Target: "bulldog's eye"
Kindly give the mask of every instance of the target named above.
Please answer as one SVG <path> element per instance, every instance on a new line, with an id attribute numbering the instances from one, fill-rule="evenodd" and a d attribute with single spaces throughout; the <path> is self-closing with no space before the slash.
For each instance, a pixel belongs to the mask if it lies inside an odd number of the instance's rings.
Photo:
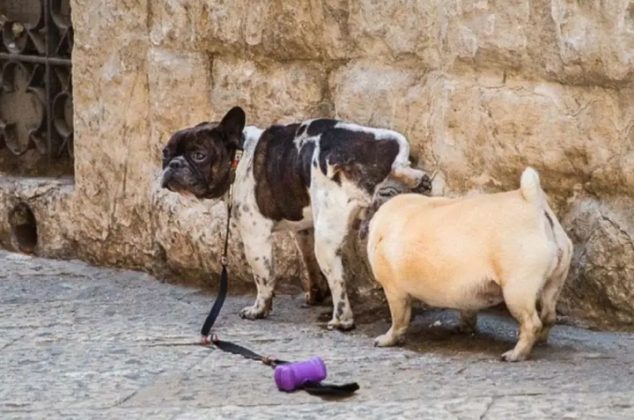
<path id="1" fill-rule="evenodd" d="M 207 155 L 205 152 L 199 151 L 193 151 L 190 156 L 191 156 L 192 159 L 196 161 L 203 161 L 206 159 Z"/>
<path id="2" fill-rule="evenodd" d="M 167 148 L 166 148 L 162 150 L 162 155 L 163 159 L 167 159 L 169 156 L 169 152 Z"/>

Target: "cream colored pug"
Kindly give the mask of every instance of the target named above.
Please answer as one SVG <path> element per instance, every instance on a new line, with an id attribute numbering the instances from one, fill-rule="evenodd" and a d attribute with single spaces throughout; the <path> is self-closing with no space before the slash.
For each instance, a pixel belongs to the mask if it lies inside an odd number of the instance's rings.
<path id="1" fill-rule="evenodd" d="M 431 306 L 456 309 L 460 311 L 462 328 L 475 328 L 477 311 L 504 302 L 519 324 L 519 339 L 515 347 L 501 356 L 504 361 L 520 361 L 526 359 L 536 341 L 546 341 L 550 330 L 556 319 L 555 306 L 567 275 L 572 255 L 572 244 L 547 202 L 547 197 L 541 188 L 538 174 L 533 168 L 527 168 L 522 175 L 520 189 L 514 191 L 457 198 L 428 197 L 416 194 L 404 194 L 391 199 L 378 210 L 370 224 L 368 244 L 368 256 L 375 277 L 384 290 L 392 317 L 392 325 L 387 333 L 376 338 L 375 346 L 391 346 L 401 341 L 409 324 L 411 312 L 410 299 L 416 298 Z"/>

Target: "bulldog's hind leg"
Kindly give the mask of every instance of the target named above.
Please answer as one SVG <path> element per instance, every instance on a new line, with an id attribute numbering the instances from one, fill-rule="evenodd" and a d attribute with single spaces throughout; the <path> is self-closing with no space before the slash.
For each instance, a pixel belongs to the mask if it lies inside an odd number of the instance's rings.
<path id="1" fill-rule="evenodd" d="M 391 177 L 411 188 L 417 186 L 421 181 L 425 175 L 424 171 L 406 166 L 398 167 L 393 169 L 391 173 Z"/>
<path id="2" fill-rule="evenodd" d="M 559 264 L 551 275 L 547 280 L 541 292 L 540 300 L 541 306 L 540 318 L 543 325 L 537 339 L 537 343 L 544 343 L 548 341 L 549 334 L 556 321 L 556 307 L 557 301 L 562 290 L 569 271 L 570 261 L 572 254 L 572 244 L 568 239 L 565 247 L 562 247 Z"/>
<path id="3" fill-rule="evenodd" d="M 315 248 L 314 229 L 311 228 L 294 233 L 296 244 L 302 258 L 306 271 L 306 276 L 302 278 L 302 283 L 305 295 L 305 303 L 309 305 L 314 305 L 322 302 L 328 295 L 329 291 L 326 279 L 322 273 L 315 255 Z"/>
<path id="4" fill-rule="evenodd" d="M 272 301 L 276 280 L 273 269 L 272 250 L 272 223 L 266 219 L 262 218 L 257 218 L 258 220 L 250 219 L 245 226 L 241 220 L 241 233 L 244 244 L 245 254 L 252 271 L 257 290 L 257 294 L 255 302 L 252 306 L 245 307 L 240 312 L 241 318 L 252 319 L 250 320 L 267 317 L 272 308 Z M 251 222 L 251 226 L 247 225 Z"/>
<path id="5" fill-rule="evenodd" d="M 407 166 L 405 167 L 399 167 L 392 170 L 390 177 L 405 185 L 413 192 L 430 195 L 432 190 L 432 180 L 424 171 Z"/>
<path id="6" fill-rule="evenodd" d="M 508 309 L 519 324 L 519 338 L 516 345 L 513 349 L 502 354 L 502 360 L 513 362 L 525 360 L 528 356 L 537 339 L 542 327 L 542 323 L 536 309 L 536 302 L 538 293 L 544 282 L 530 277 L 520 277 L 518 278 L 509 280 L 503 290 L 504 300 Z"/>
<path id="7" fill-rule="evenodd" d="M 478 314 L 477 311 L 471 310 L 463 310 L 459 312 L 460 318 L 458 326 L 458 331 L 462 333 L 469 334 L 473 334 L 477 332 L 477 318 Z"/>
<path id="8" fill-rule="evenodd" d="M 320 267 L 326 277 L 331 292 L 333 305 L 333 315 L 328 324 L 329 329 L 349 330 L 354 327 L 353 315 L 349 301 L 344 280 L 344 273 L 342 259 L 342 249 L 347 233 L 352 209 L 345 206 L 339 207 L 326 204 L 316 212 L 317 216 L 315 222 L 315 254 Z"/>

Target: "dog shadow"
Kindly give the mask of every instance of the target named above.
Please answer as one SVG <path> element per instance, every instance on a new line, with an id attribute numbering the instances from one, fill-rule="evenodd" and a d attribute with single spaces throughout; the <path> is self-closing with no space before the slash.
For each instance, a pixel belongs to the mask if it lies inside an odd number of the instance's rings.
<path id="1" fill-rule="evenodd" d="M 462 332 L 459 328 L 459 312 L 454 310 L 429 308 L 416 303 L 412 309 L 412 319 L 405 337 L 405 343 L 399 347 L 421 354 L 433 354 L 446 357 L 488 361 L 500 359 L 501 354 L 511 349 L 516 345 L 518 337 L 518 325 L 503 304 L 478 313 L 477 331 L 473 333 Z M 584 355 L 591 354 L 593 358 L 607 357 L 601 348 L 569 337 L 576 327 L 558 323 L 551 332 L 548 342 L 536 344 L 530 354 L 529 361 L 572 361 L 588 358 Z M 377 305 L 366 301 L 364 305 L 353 304 L 356 328 L 349 333 L 362 336 L 369 346 L 373 346 L 374 339 L 388 331 L 391 321 L 388 306 L 377 300 Z M 312 312 L 313 321 L 325 331 L 326 325 L 332 314 L 332 308 L 325 304 L 318 307 L 313 306 L 302 310 Z M 304 317 L 298 317 L 298 322 L 303 322 Z M 589 332 L 582 329 L 584 337 Z"/>
<path id="2" fill-rule="evenodd" d="M 451 310 L 414 308 L 412 315 L 412 320 L 405 337 L 405 343 L 400 347 L 419 353 L 429 353 L 453 357 L 462 357 L 467 356 L 477 359 L 499 359 L 502 353 L 513 348 L 517 342 L 518 324 L 505 309 L 501 307 L 479 313 L 477 331 L 472 333 L 464 332 L 459 329 L 459 316 L 457 311 Z M 569 344 L 560 342 L 554 337 L 557 326 L 551 333 L 550 343 L 536 344 L 531 353 L 531 360 L 558 360 L 570 358 L 578 350 Z M 372 345 L 374 338 L 386 332 L 390 326 L 389 312 L 381 313 L 378 318 L 375 311 L 374 321 L 362 314 L 356 330 L 372 339 L 369 344 Z"/>

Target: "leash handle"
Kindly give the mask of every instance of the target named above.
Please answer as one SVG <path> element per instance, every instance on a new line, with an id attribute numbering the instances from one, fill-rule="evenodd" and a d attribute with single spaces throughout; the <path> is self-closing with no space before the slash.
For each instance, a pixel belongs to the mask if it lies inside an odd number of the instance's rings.
<path id="1" fill-rule="evenodd" d="M 343 398 L 348 397 L 352 395 L 360 388 L 358 383 L 354 382 L 341 385 L 327 384 L 321 382 L 319 383 L 309 383 L 305 385 L 302 389 L 308 393 L 314 395 L 324 397 L 334 397 Z"/>

